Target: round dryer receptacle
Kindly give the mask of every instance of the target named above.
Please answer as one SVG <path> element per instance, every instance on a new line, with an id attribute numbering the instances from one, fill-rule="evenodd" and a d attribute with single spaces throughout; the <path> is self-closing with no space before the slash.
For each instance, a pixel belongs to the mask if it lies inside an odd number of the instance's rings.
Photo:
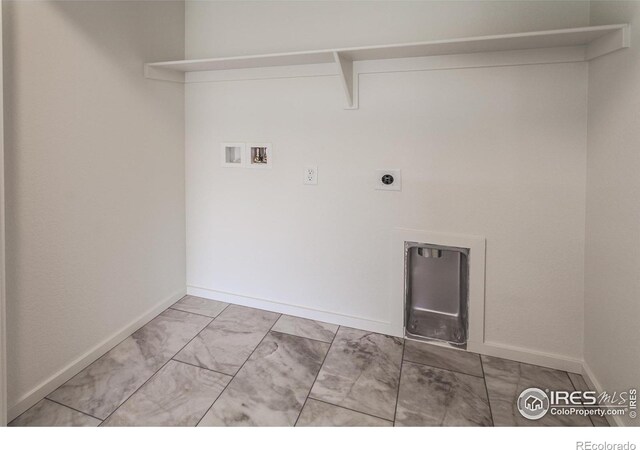
<path id="1" fill-rule="evenodd" d="M 390 174 L 384 174 L 381 179 L 382 183 L 386 185 L 390 185 L 393 184 L 394 180 L 394 177 Z"/>

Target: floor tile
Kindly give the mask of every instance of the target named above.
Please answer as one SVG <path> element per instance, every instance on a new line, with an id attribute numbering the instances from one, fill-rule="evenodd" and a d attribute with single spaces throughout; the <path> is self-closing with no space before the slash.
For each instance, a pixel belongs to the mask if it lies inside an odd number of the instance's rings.
<path id="1" fill-rule="evenodd" d="M 582 375 L 571 373 L 567 373 L 572 383 L 576 390 L 585 391 L 591 391 L 591 390 L 584 379 Z M 594 426 L 599 427 L 606 427 L 610 426 L 606 418 L 602 416 L 596 415 L 591 415 L 590 418 Z"/>
<path id="2" fill-rule="evenodd" d="M 297 427 L 389 427 L 393 425 L 392 422 L 368 415 L 312 399 L 308 399 L 296 424 Z"/>
<path id="3" fill-rule="evenodd" d="M 294 425 L 329 347 L 326 343 L 290 335 L 271 332 L 262 342 L 199 424 L 199 426 L 290 426 Z"/>
<path id="4" fill-rule="evenodd" d="M 479 377 L 408 362 L 403 362 L 395 426 L 491 426 L 492 420 L 484 380 Z"/>
<path id="5" fill-rule="evenodd" d="M 170 307 L 173 309 L 180 310 L 186 312 L 208 316 L 214 318 L 218 316 L 228 305 L 227 303 L 202 298 L 193 296 L 187 295 Z"/>
<path id="6" fill-rule="evenodd" d="M 280 332 L 330 343 L 333 339 L 339 327 L 339 326 L 322 322 L 301 318 L 286 315 L 282 315 L 278 321 L 277 321 L 272 330 Z"/>
<path id="7" fill-rule="evenodd" d="M 89 427 L 94 427 L 99 425 L 102 421 L 51 401 L 47 399 L 43 399 L 8 425 L 12 427 L 72 427 L 78 427 L 82 426 Z"/>
<path id="8" fill-rule="evenodd" d="M 393 420 L 394 416 L 402 355 L 403 339 L 349 328 L 341 327 L 338 332 L 311 392 L 311 397 L 339 406 L 376 416 L 384 419 Z"/>
<path id="9" fill-rule="evenodd" d="M 104 419 L 109 415 L 171 358 L 174 354 L 194 337 L 210 322 L 210 318 L 169 309 L 164 312 L 133 334 L 47 397 L 63 404 L 96 417 Z"/>
<path id="10" fill-rule="evenodd" d="M 517 408 L 516 402 L 518 397 L 523 390 L 532 387 L 543 389 L 566 390 L 574 390 L 568 376 L 565 372 L 483 355 L 482 358 L 485 376 L 494 423 L 497 426 L 592 426 L 591 422 L 587 417 L 577 416 L 553 416 L 549 414 L 538 420 L 530 420 L 522 417 Z"/>
<path id="11" fill-rule="evenodd" d="M 235 305 L 231 305 L 223 312 L 173 359 L 234 376 L 280 316 L 279 314 Z"/>
<path id="12" fill-rule="evenodd" d="M 412 362 L 480 377 L 483 377 L 483 372 L 479 354 L 444 347 L 432 344 L 410 340 L 405 340 L 404 360 Z"/>
<path id="13" fill-rule="evenodd" d="M 195 426 L 215 401 L 231 379 L 230 376 L 174 361 L 170 361 L 141 388 L 109 417 L 103 426 Z"/>

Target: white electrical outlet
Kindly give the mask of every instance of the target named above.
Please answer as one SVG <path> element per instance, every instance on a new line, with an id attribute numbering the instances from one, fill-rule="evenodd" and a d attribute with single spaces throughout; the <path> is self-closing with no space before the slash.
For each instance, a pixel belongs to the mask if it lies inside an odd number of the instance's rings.
<path id="1" fill-rule="evenodd" d="M 318 183 L 318 171 L 317 167 L 306 167 L 304 170 L 304 184 L 309 185 L 317 185 Z"/>

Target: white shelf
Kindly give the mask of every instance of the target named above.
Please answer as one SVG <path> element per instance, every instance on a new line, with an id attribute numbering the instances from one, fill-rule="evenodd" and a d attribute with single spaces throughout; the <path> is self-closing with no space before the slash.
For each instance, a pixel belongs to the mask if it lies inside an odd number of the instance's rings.
<path id="1" fill-rule="evenodd" d="M 516 51 L 525 50 L 576 47 L 581 48 L 580 59 L 586 61 L 630 46 L 629 26 L 624 24 L 519 33 L 402 44 L 334 49 L 272 54 L 149 63 L 145 65 L 145 76 L 149 78 L 181 82 L 185 82 L 185 73 L 250 69 L 328 64 L 335 65 L 337 74 L 341 77 L 347 100 L 347 107 L 354 108 L 357 92 L 357 72 L 353 70 L 353 63 L 361 61 L 390 60 L 404 58 L 420 58 L 436 56 Z"/>

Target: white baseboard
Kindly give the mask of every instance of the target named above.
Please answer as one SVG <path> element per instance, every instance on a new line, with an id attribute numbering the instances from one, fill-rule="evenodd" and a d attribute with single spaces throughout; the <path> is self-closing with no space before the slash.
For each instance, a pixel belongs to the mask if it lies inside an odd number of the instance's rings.
<path id="1" fill-rule="evenodd" d="M 392 324 L 364 318 L 350 316 L 328 311 L 324 311 L 275 301 L 256 298 L 194 286 L 187 286 L 187 294 L 209 299 L 276 312 L 349 327 L 401 337 L 396 331 Z M 473 343 L 469 341 L 468 350 L 476 353 L 508 359 L 525 363 L 581 374 L 583 366 L 583 361 L 556 354 L 541 352 L 528 349 L 489 342 L 479 343 Z"/>
<path id="2" fill-rule="evenodd" d="M 534 365 L 565 371 L 578 374 L 582 372 L 583 362 L 582 360 L 561 355 L 513 346 L 509 346 L 503 344 L 485 341 L 484 343 L 475 344 L 469 343 L 468 350 L 489 356 L 497 357 Z"/>
<path id="3" fill-rule="evenodd" d="M 9 407 L 8 414 L 8 421 L 12 420 L 34 405 L 50 393 L 56 389 L 125 339 L 138 329 L 147 323 L 185 295 L 185 290 L 181 289 L 167 298 L 115 333 L 92 348 L 23 396 L 13 405 Z"/>
<path id="4" fill-rule="evenodd" d="M 600 392 L 605 390 L 602 385 L 585 361 L 583 363 L 582 369 L 581 373 L 586 382 L 590 389 Z M 624 427 L 625 425 L 622 420 L 622 416 L 604 416 L 611 426 Z"/>
<path id="5" fill-rule="evenodd" d="M 193 286 L 187 286 L 187 294 L 218 301 L 261 309 L 329 323 L 385 334 L 401 337 L 393 327 L 391 323 L 367 318 L 357 317 L 325 310 L 321 310 L 270 300 L 257 298 L 199 287 Z"/>

